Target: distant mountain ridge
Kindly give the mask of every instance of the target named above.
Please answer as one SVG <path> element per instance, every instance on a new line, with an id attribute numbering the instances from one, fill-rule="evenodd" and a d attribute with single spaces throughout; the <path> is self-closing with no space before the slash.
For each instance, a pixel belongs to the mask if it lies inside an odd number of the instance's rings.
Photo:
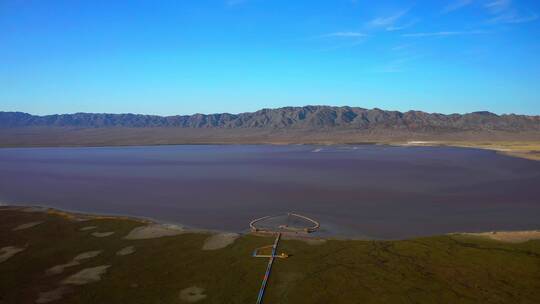
<path id="1" fill-rule="evenodd" d="M 401 112 L 397 111 L 387 111 L 379 109 L 366 109 L 357 107 L 309 106 L 303 107 L 286 107 L 274 109 L 264 109 L 254 112 L 235 114 L 204 114 L 164 116 L 129 114 L 104 114 L 84 113 L 38 116 L 20 112 L 0 112 L 0 128 L 41 127 L 61 127 L 94 128 L 119 127 L 134 128 L 171 127 L 180 128 L 261 129 L 303 129 L 307 130 L 328 129 L 391 129 L 408 130 L 417 132 L 444 131 L 481 131 L 485 130 L 502 131 L 540 131 L 540 116 L 514 115 L 498 115 L 488 112 L 476 112 L 465 114 L 452 114 L 448 115 L 418 111 Z"/>

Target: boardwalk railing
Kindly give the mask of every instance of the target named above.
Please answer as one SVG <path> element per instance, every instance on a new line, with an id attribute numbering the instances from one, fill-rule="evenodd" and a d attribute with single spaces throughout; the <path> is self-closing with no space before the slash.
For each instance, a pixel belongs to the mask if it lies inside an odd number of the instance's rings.
<path id="1" fill-rule="evenodd" d="M 257 304 L 262 304 L 264 295 L 266 290 L 275 258 L 286 258 L 289 256 L 284 253 L 277 255 L 277 250 L 282 233 L 293 232 L 301 232 L 310 233 L 318 230 L 320 226 L 319 222 L 308 217 L 294 213 L 287 213 L 287 220 L 291 216 L 297 217 L 309 222 L 313 225 L 309 227 L 292 227 L 288 225 L 288 220 L 286 224 L 278 226 L 274 229 L 268 228 L 258 228 L 256 223 L 269 219 L 278 217 L 276 216 L 265 216 L 251 221 L 249 225 L 253 232 L 275 233 L 276 237 L 273 245 L 259 248 L 253 252 L 253 257 L 258 257 L 269 258 L 266 270 L 257 299 Z M 259 250 L 271 248 L 271 252 L 270 255 L 266 254 L 259 254 Z"/>
<path id="2" fill-rule="evenodd" d="M 277 235 L 273 245 L 272 248 L 271 254 L 268 262 L 266 272 L 263 278 L 263 279 L 256 303 L 261 304 L 263 299 L 266 288 L 271 271 L 273 263 L 276 257 L 276 254 L 278 245 L 281 235 L 281 233 L 277 233 Z"/>

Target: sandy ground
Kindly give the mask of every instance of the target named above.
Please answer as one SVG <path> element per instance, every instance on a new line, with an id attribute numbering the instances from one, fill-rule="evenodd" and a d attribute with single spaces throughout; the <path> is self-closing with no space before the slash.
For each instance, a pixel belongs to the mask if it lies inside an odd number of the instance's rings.
<path id="1" fill-rule="evenodd" d="M 86 226 L 79 229 L 81 231 L 85 231 L 92 230 L 98 228 L 97 226 Z"/>
<path id="2" fill-rule="evenodd" d="M 6 247 L 0 248 L 0 263 L 4 262 L 18 253 L 26 249 L 24 248 L 12 246 L 8 246 Z"/>
<path id="3" fill-rule="evenodd" d="M 91 234 L 92 236 L 100 238 L 105 237 L 106 237 L 110 236 L 114 234 L 114 232 L 95 232 Z"/>
<path id="4" fill-rule="evenodd" d="M 43 223 L 42 221 L 36 221 L 38 222 L 33 222 L 22 224 L 14 228 L 13 231 L 17 231 L 31 228 Z"/>
<path id="5" fill-rule="evenodd" d="M 238 237 L 239 239 L 239 234 L 233 233 L 219 233 L 221 234 L 217 234 L 213 235 L 206 239 L 204 244 L 203 245 L 202 249 L 205 250 L 215 250 L 219 249 L 224 248 L 234 243 L 234 242 Z"/>
<path id="6" fill-rule="evenodd" d="M 107 270 L 111 265 L 104 265 L 100 266 L 89 268 L 84 269 L 73 275 L 67 278 L 62 281 L 63 284 L 82 285 L 94 282 L 101 280 L 101 276 L 105 274 Z"/>
<path id="7" fill-rule="evenodd" d="M 128 246 L 116 252 L 116 255 L 121 256 L 129 255 L 135 252 L 135 247 L 133 246 Z"/>
<path id="8" fill-rule="evenodd" d="M 528 159 L 533 160 L 540 160 L 540 143 L 536 140 L 532 141 L 485 141 L 481 142 L 475 141 L 409 141 L 403 144 L 394 143 L 398 145 L 411 146 L 450 146 L 492 150 L 506 155 Z"/>
<path id="9" fill-rule="evenodd" d="M 464 235 L 468 235 L 477 236 L 483 237 L 499 241 L 515 243 L 526 242 L 526 241 L 540 239 L 540 231 L 536 230 L 537 231 L 505 231 L 495 232 L 473 233 L 464 233 Z"/>
<path id="10" fill-rule="evenodd" d="M 65 269 L 65 268 L 72 267 L 78 265 L 80 265 L 80 261 L 98 256 L 103 251 L 99 250 L 95 250 L 97 251 L 90 251 L 82 253 L 73 258 L 70 262 L 63 264 L 57 265 L 52 267 L 46 271 L 46 274 L 50 275 L 54 275 L 62 273 Z"/>
<path id="11" fill-rule="evenodd" d="M 205 290 L 202 288 L 194 286 L 193 286 L 182 290 L 180 293 L 179 298 L 184 302 L 192 303 L 200 301 L 206 298 L 207 297 L 204 293 Z"/>
<path id="12" fill-rule="evenodd" d="M 173 236 L 185 233 L 185 231 L 182 227 L 173 225 L 150 224 L 152 225 L 143 226 L 135 228 L 123 238 L 131 240 L 148 239 L 157 238 L 167 236 Z"/>

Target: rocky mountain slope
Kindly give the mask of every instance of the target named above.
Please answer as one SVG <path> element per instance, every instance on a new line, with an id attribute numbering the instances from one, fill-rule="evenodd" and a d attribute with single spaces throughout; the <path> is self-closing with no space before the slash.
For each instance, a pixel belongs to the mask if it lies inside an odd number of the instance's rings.
<path id="1" fill-rule="evenodd" d="M 19 112 L 0 112 L 0 128 L 43 127 L 65 127 L 88 128 L 120 127 L 129 128 L 147 128 L 154 127 L 244 129 L 295 129 L 308 130 L 327 129 L 362 130 L 393 129 L 403 131 L 427 132 L 496 131 L 518 132 L 523 131 L 540 131 L 540 116 L 511 115 L 498 115 L 488 112 L 476 112 L 465 114 L 454 114 L 448 115 L 415 111 L 402 112 L 377 109 L 366 109 L 355 107 L 307 106 L 303 107 L 287 107 L 275 109 L 265 109 L 254 112 L 237 114 L 205 114 L 169 116 L 165 117 L 161 116 L 126 114 L 101 114 L 83 113 L 41 116 L 36 116 Z"/>

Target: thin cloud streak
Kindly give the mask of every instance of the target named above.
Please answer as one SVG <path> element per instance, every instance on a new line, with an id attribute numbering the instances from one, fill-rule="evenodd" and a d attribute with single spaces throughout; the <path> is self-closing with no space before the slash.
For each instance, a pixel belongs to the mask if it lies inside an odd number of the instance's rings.
<path id="1" fill-rule="evenodd" d="M 485 7 L 488 11 L 493 17 L 485 22 L 488 24 L 515 24 L 526 23 L 534 21 L 538 19 L 539 15 L 534 12 L 529 12 L 528 14 L 524 14 L 517 9 L 516 9 L 511 0 L 494 0 L 496 1 L 491 1 L 485 4 Z"/>
<path id="2" fill-rule="evenodd" d="M 367 35 L 363 33 L 359 32 L 333 32 L 335 33 L 331 33 L 320 36 L 323 37 L 332 37 L 351 38 L 357 38 L 366 37 Z"/>
<path id="3" fill-rule="evenodd" d="M 485 34 L 489 32 L 483 31 L 441 31 L 439 32 L 431 32 L 415 33 L 403 34 L 402 37 L 413 37 L 411 38 L 418 37 L 442 37 L 455 36 L 470 35 Z"/>
<path id="4" fill-rule="evenodd" d="M 499 13 L 511 7 L 511 0 L 496 0 L 494 1 L 488 2 L 485 6 L 490 12 L 494 14 Z"/>
<path id="5" fill-rule="evenodd" d="M 408 8 L 407 10 L 403 10 L 393 15 L 386 17 L 379 17 L 372 20 L 367 23 L 368 28 L 369 27 L 375 28 L 386 27 L 390 27 L 394 25 L 398 20 L 408 13 Z"/>
<path id="6" fill-rule="evenodd" d="M 444 13 L 449 13 L 466 7 L 473 3 L 473 0 L 457 0 L 452 3 L 448 4 L 442 11 Z"/>
<path id="7" fill-rule="evenodd" d="M 406 29 L 411 27 L 417 23 L 418 23 L 418 20 L 415 20 L 403 25 L 399 25 L 395 26 L 396 25 L 388 26 L 386 29 L 386 31 L 398 31 Z"/>
<path id="8" fill-rule="evenodd" d="M 500 23 L 513 24 L 526 23 L 534 21 L 538 19 L 539 18 L 538 14 L 534 13 L 529 14 L 531 15 L 523 16 L 519 15 L 516 13 L 507 13 L 509 14 L 504 14 L 488 20 L 488 23 L 495 24 Z"/>

